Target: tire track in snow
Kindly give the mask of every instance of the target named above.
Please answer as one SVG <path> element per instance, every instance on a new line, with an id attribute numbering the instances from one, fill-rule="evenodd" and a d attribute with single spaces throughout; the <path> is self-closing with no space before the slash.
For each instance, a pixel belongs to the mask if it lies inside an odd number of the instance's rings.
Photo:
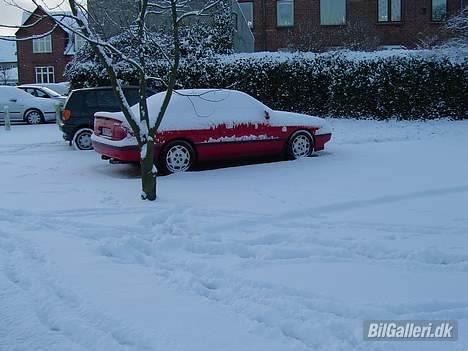
<path id="1" fill-rule="evenodd" d="M 153 350 L 145 337 L 124 322 L 114 320 L 98 312 L 98 308 L 81 299 L 73 292 L 63 286 L 47 271 L 51 264 L 45 256 L 32 247 L 29 241 L 2 230 L 1 234 L 0 249 L 2 253 L 0 280 L 5 289 L 0 289 L 1 293 L 0 308 L 3 312 L 0 316 L 0 329 L 7 330 L 6 345 L 17 345 L 20 349 L 29 350 L 37 350 L 38 345 L 48 345 L 47 350 Z M 21 321 L 20 325 L 8 325 L 8 320 Z M 13 234 L 13 229 L 0 220 L 0 224 L 9 229 Z M 36 331 L 34 335 L 27 335 L 30 330 Z M 32 234 L 31 227 L 23 230 Z"/>

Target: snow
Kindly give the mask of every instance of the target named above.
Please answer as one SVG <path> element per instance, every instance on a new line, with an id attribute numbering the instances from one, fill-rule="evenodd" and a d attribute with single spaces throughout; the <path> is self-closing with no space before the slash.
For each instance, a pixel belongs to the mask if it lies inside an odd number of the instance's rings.
<path id="1" fill-rule="evenodd" d="M 453 63 L 463 63 L 467 60 L 468 54 L 466 47 L 462 46 L 445 46 L 445 47 L 426 49 L 392 49 L 388 49 L 373 51 L 354 51 L 345 49 L 328 51 L 323 53 L 307 52 L 266 52 L 244 53 L 238 53 L 230 55 L 218 55 L 218 59 L 222 62 L 228 63 L 240 60 L 266 60 L 274 62 L 284 62 L 289 60 L 301 58 L 304 59 L 313 59 L 321 57 L 325 58 L 331 56 L 338 56 L 344 59 L 354 61 L 362 61 L 386 59 L 395 57 L 418 58 L 437 61 L 447 59 Z"/>
<path id="2" fill-rule="evenodd" d="M 257 122 L 258 123 L 265 122 L 265 113 L 269 112 L 271 119 L 269 123 L 274 126 L 315 126 L 320 127 L 319 134 L 325 134 L 330 132 L 328 125 L 323 118 L 294 113 L 272 110 L 254 98 L 240 91 L 224 89 L 182 89 L 176 91 L 172 96 L 164 117 L 157 131 L 210 129 L 222 124 L 228 125 Z M 166 93 L 162 92 L 147 98 L 150 122 L 154 126 Z M 120 112 L 115 113 L 107 112 L 97 112 L 94 116 L 110 118 L 125 122 L 125 116 Z M 133 115 L 139 115 L 139 104 L 132 106 Z"/>
<path id="3" fill-rule="evenodd" d="M 465 157 L 468 146 L 468 121 L 386 122 L 329 119 L 334 135 L 326 150 L 308 159 L 204 170 L 158 178 L 158 201 L 151 203 L 139 200 L 140 182 L 137 169 L 127 165 L 111 165 L 100 160 L 95 152 L 76 152 L 65 143 L 55 125 L 13 126 L 10 132 L 0 129 L 0 350 L 279 350 L 380 350 L 429 350 L 462 351 L 468 349 L 468 164 Z M 457 342 L 363 342 L 362 325 L 364 319 L 458 319 L 460 336 Z"/>

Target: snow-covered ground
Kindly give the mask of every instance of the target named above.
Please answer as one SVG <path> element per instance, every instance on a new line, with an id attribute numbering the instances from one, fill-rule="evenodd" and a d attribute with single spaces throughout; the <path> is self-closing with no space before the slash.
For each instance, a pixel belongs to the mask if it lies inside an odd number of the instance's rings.
<path id="1" fill-rule="evenodd" d="M 390 122 L 331 120 L 336 135 L 324 153 L 303 160 L 199 171 L 159 178 L 159 200 L 153 204 L 139 200 L 138 170 L 128 165 L 109 165 L 92 152 L 77 152 L 64 143 L 55 125 L 14 126 L 9 133 L 0 128 L 0 350 L 190 350 L 256 351 L 325 350 L 468 350 L 468 121 Z M 362 324 L 365 319 L 457 319 L 461 325 L 457 342 L 363 342 Z"/>

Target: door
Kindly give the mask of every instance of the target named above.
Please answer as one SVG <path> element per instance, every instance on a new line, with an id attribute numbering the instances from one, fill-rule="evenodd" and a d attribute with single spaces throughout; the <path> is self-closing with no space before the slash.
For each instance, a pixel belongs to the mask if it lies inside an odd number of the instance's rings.
<path id="1" fill-rule="evenodd" d="M 10 120 L 21 120 L 22 118 L 23 106 L 21 96 L 22 91 L 16 88 L 12 87 L 6 87 L 0 90 L 0 115 L 3 121 L 5 118 L 6 114 L 5 112 L 7 107 L 10 114 Z"/>
<path id="2" fill-rule="evenodd" d="M 216 112 L 220 120 L 225 122 L 219 123 L 216 127 L 206 131 L 205 141 L 199 145 L 199 149 L 211 158 L 221 159 L 226 158 L 242 158 L 251 157 L 268 156 L 281 153 L 283 149 L 284 143 L 277 129 L 272 127 L 270 122 L 269 109 L 257 100 L 243 93 L 232 91 L 225 96 L 214 97 L 210 101 L 219 101 L 219 107 Z"/>

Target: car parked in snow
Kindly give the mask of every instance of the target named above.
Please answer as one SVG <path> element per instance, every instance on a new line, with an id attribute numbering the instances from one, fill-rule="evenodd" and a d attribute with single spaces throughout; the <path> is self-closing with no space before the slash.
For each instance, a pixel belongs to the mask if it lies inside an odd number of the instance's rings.
<path id="1" fill-rule="evenodd" d="M 59 83 L 33 83 L 27 84 L 28 86 L 43 87 L 47 88 L 62 96 L 68 96 L 70 92 L 70 83 L 68 82 L 61 82 Z"/>
<path id="2" fill-rule="evenodd" d="M 172 96 L 165 116 L 155 136 L 155 160 L 160 171 L 167 173 L 185 172 L 197 161 L 225 160 L 234 158 L 257 157 L 271 155 L 284 155 L 289 158 L 296 159 L 309 156 L 315 151 L 323 150 L 325 143 L 331 139 L 331 129 L 324 119 L 297 113 L 277 111 L 271 109 L 252 97 L 242 92 L 231 90 L 195 89 L 191 90 L 179 90 Z M 92 140 L 94 148 L 105 159 L 115 162 L 140 162 L 140 153 L 137 141 L 122 113 L 96 112 Z M 166 93 L 162 92 L 147 99 L 151 119 L 154 123 Z M 139 105 L 131 107 L 138 116 Z"/>
<path id="3" fill-rule="evenodd" d="M 59 127 L 63 134 L 64 139 L 72 144 L 79 150 L 92 150 L 91 136 L 93 132 L 94 120 L 94 114 L 99 111 L 119 112 L 120 108 L 111 87 L 98 87 L 96 88 L 88 88 L 73 90 L 70 94 L 65 104 L 63 113 L 59 122 Z M 138 87 L 125 87 L 124 92 L 129 103 L 134 106 L 139 100 L 139 96 Z M 149 95 L 154 94 L 154 91 L 148 90 Z"/>
<path id="4" fill-rule="evenodd" d="M 63 105 L 68 97 L 61 95 L 54 91 L 46 87 L 30 85 L 21 85 L 17 88 L 21 89 L 34 96 L 40 98 L 54 99 L 55 100 Z"/>
<path id="5" fill-rule="evenodd" d="M 48 99 L 36 97 L 17 87 L 5 86 L 0 86 L 0 120 L 4 120 L 6 114 L 5 107 L 7 107 L 9 111 L 11 120 L 18 120 L 27 122 L 29 124 L 36 124 L 55 120 L 57 105 L 60 102 L 54 99 Z"/>

